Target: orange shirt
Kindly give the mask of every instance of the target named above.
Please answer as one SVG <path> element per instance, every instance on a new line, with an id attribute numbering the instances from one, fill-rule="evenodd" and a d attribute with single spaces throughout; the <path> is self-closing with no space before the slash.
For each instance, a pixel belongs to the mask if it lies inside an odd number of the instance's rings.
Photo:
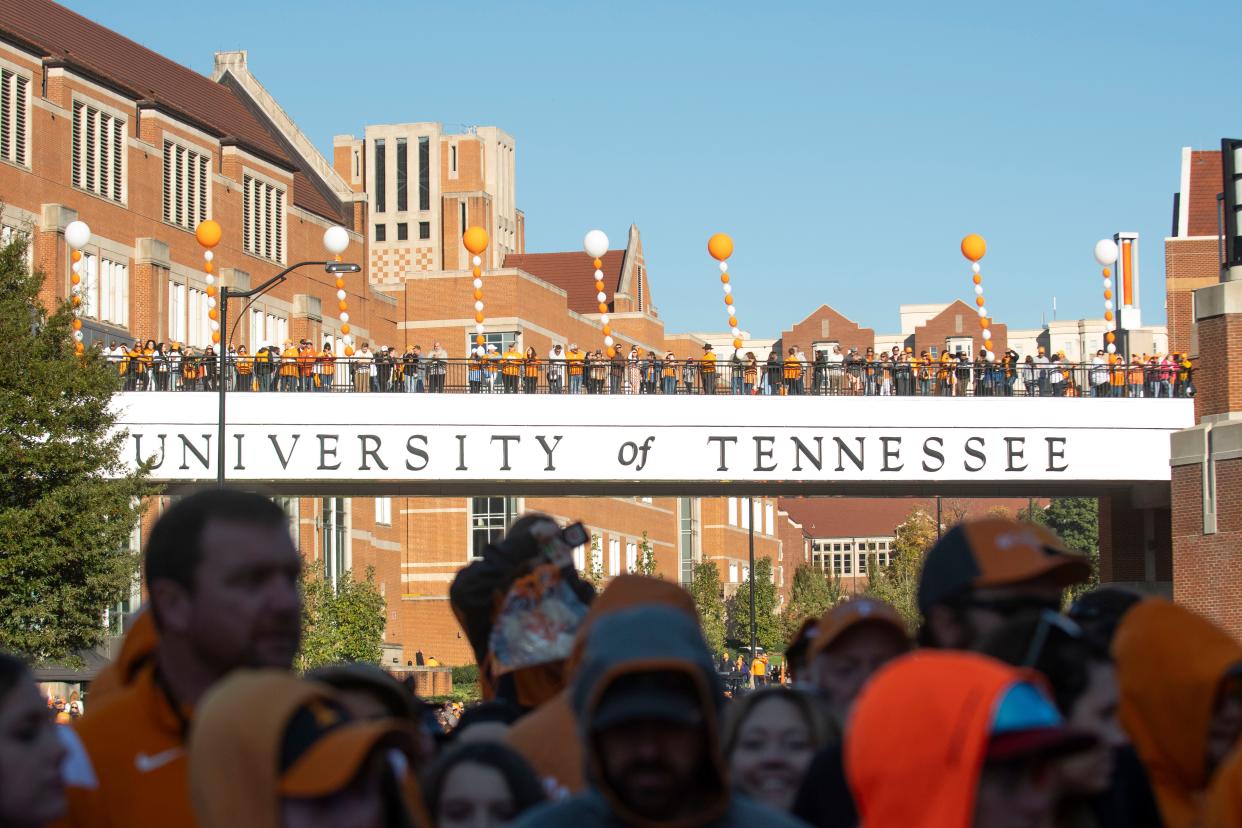
<path id="1" fill-rule="evenodd" d="M 297 358 L 302 376 L 310 376 L 313 372 L 314 367 L 316 360 L 316 355 L 314 351 L 309 348 L 299 350 Z"/>
<path id="2" fill-rule="evenodd" d="M 582 376 L 584 367 L 584 355 L 582 351 L 569 351 L 566 356 L 569 367 L 569 374 L 572 376 Z"/>
<path id="3" fill-rule="evenodd" d="M 703 356 L 699 364 L 700 373 L 705 374 L 711 374 L 716 372 L 716 355 L 708 350 Z"/>
<path id="4" fill-rule="evenodd" d="M 296 377 L 298 372 L 297 363 L 299 355 L 298 350 L 291 346 L 283 351 L 281 355 L 282 359 L 281 367 L 279 372 L 281 376 Z"/>

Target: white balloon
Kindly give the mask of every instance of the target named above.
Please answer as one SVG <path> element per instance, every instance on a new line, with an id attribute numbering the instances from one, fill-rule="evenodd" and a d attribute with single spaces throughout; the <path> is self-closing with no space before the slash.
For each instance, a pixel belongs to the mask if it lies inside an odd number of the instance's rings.
<path id="1" fill-rule="evenodd" d="M 476 289 L 481 289 L 483 286 L 483 281 L 479 278 L 475 278 L 473 281 L 473 287 Z"/>
<path id="2" fill-rule="evenodd" d="M 1102 239 L 1096 243 L 1094 250 L 1094 256 L 1099 265 L 1103 267 L 1109 266 L 1117 261 L 1119 251 L 1116 243 L 1110 239 Z"/>
<path id="3" fill-rule="evenodd" d="M 348 312 L 343 311 L 339 313 L 339 318 L 342 323 L 348 323 L 350 318 Z"/>
<path id="4" fill-rule="evenodd" d="M 988 329 L 984 329 L 981 331 L 981 335 L 984 340 L 988 340 L 991 339 L 991 331 Z"/>
<path id="5" fill-rule="evenodd" d="M 600 319 L 601 325 L 608 325 L 610 322 L 610 318 L 608 314 L 602 314 Z"/>
<path id="6" fill-rule="evenodd" d="M 727 261 L 721 261 L 719 267 L 722 273 L 727 273 L 729 268 Z"/>
<path id="7" fill-rule="evenodd" d="M 1113 285 L 1112 278 L 1104 278 L 1104 290 L 1111 290 Z"/>
<path id="8" fill-rule="evenodd" d="M 213 251 L 209 250 L 204 250 L 204 261 L 211 261 L 214 259 L 214 255 Z"/>
<path id="9" fill-rule="evenodd" d="M 349 238 L 348 233 L 344 227 L 338 225 L 328 228 L 323 235 L 323 246 L 330 253 L 335 255 L 343 253 L 348 248 L 349 242 Z"/>
<path id="10" fill-rule="evenodd" d="M 983 289 L 981 285 L 975 285 L 974 290 L 977 295 L 983 295 Z"/>
<path id="11" fill-rule="evenodd" d="M 604 272 L 598 269 L 594 271 L 594 278 L 598 281 L 603 281 L 604 277 Z"/>
<path id="12" fill-rule="evenodd" d="M 1112 300 L 1106 300 L 1104 304 L 1106 311 L 1110 311 L 1114 309 L 1114 304 Z"/>
<path id="13" fill-rule="evenodd" d="M 728 284 L 723 284 L 723 291 L 726 296 L 732 293 L 732 286 Z"/>
<path id="14" fill-rule="evenodd" d="M 216 307 L 216 301 L 214 297 L 208 297 L 207 302 L 207 307 L 210 309 Z"/>
<path id="15" fill-rule="evenodd" d="M 342 337 L 342 342 L 346 345 L 352 345 L 353 341 L 352 335 L 347 334 Z"/>
<path id="16" fill-rule="evenodd" d="M 614 343 L 613 337 L 607 335 L 604 340 L 606 346 L 612 346 Z"/>
<path id="17" fill-rule="evenodd" d="M 215 275 L 208 273 L 205 277 L 206 283 L 209 285 L 213 285 L 215 282 Z"/>
<path id="18" fill-rule="evenodd" d="M 599 292 L 597 295 L 597 301 L 600 303 L 605 303 L 607 300 L 607 295 L 603 292 Z"/>
<path id="19" fill-rule="evenodd" d="M 89 226 L 84 222 L 80 220 L 76 220 L 71 222 L 65 227 L 64 234 L 66 242 L 72 248 L 81 248 L 90 242 L 91 234 Z"/>
<path id="20" fill-rule="evenodd" d="M 79 341 L 79 342 L 83 340 L 84 336 L 82 330 L 75 330 L 73 335 L 74 335 L 75 340 Z"/>
<path id="21" fill-rule="evenodd" d="M 480 257 L 476 255 L 472 257 L 472 266 L 477 267 L 481 265 L 482 261 Z"/>
<path id="22" fill-rule="evenodd" d="M 77 273 L 81 273 L 82 265 L 81 261 L 71 263 L 71 268 L 72 272 Z"/>
<path id="23" fill-rule="evenodd" d="M 587 254 L 593 258 L 600 258 L 608 251 L 609 241 L 604 231 L 595 229 L 588 232 L 585 236 L 583 242 L 584 249 Z"/>
<path id="24" fill-rule="evenodd" d="M 737 318 L 739 314 L 738 306 L 736 304 L 727 306 L 727 310 L 731 317 Z"/>
<path id="25" fill-rule="evenodd" d="M 484 305 L 482 301 L 475 301 L 474 305 L 476 312 L 480 312 L 484 310 Z"/>
<path id="26" fill-rule="evenodd" d="M 1109 343 L 1106 347 L 1107 353 L 1112 354 L 1116 354 L 1116 347 L 1114 343 Z"/>
<path id="27" fill-rule="evenodd" d="M 978 314 L 980 317 L 984 317 L 988 316 L 986 307 L 981 306 L 978 310 Z"/>
<path id="28" fill-rule="evenodd" d="M 219 325 L 218 321 L 214 320 L 210 320 L 210 328 L 213 332 L 219 330 Z"/>
<path id="29" fill-rule="evenodd" d="M 731 332 L 732 336 L 736 338 L 740 336 L 742 331 L 737 327 L 732 327 Z"/>
<path id="30" fill-rule="evenodd" d="M 476 323 L 475 328 L 476 333 L 481 334 L 485 332 L 485 325 L 481 323 Z"/>
<path id="31" fill-rule="evenodd" d="M 345 300 L 347 295 L 345 290 L 339 288 L 336 294 L 338 300 L 343 301 Z"/>
<path id="32" fill-rule="evenodd" d="M 981 269 L 979 264 L 976 262 L 971 264 L 971 268 L 973 273 L 979 273 Z"/>

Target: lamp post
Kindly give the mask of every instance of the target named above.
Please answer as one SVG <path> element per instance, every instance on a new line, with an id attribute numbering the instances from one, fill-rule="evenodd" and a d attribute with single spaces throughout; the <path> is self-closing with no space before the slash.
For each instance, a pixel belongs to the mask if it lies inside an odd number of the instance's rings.
<path id="1" fill-rule="evenodd" d="M 752 662 L 749 667 L 751 687 L 754 686 L 753 662 L 757 658 L 755 590 L 754 512 L 753 495 L 747 498 L 749 514 L 748 527 L 749 557 L 749 609 L 750 649 Z"/>
<path id="2" fill-rule="evenodd" d="M 322 266 L 326 272 L 335 276 L 348 273 L 357 273 L 361 271 L 359 264 L 337 261 L 312 261 L 297 262 L 253 289 L 237 290 L 224 286 L 220 286 L 218 303 L 220 329 L 225 333 L 219 344 L 218 369 L 217 487 L 225 486 L 226 440 L 226 397 L 228 384 L 226 378 L 228 348 L 227 303 L 230 298 L 252 298 L 263 294 L 286 279 L 294 271 L 305 266 Z M 340 236 L 333 231 L 344 229 L 333 227 L 325 235 L 325 244 L 339 257 L 339 251 L 333 250 L 328 240 L 331 233 L 333 243 Z"/>

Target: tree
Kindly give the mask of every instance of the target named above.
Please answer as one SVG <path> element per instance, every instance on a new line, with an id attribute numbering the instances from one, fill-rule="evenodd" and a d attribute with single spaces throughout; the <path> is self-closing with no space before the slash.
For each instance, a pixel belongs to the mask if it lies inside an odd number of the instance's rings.
<path id="1" fill-rule="evenodd" d="M 582 575 L 583 580 L 591 584 L 597 593 L 603 589 L 605 578 L 600 538 L 599 534 L 592 534 L 588 555 Z"/>
<path id="2" fill-rule="evenodd" d="M 145 465 L 129 470 L 120 456 L 126 435 L 115 429 L 118 417 L 108 404 L 120 385 L 118 373 L 95 348 L 86 349 L 81 358 L 74 353 L 72 305 L 64 301 L 49 314 L 38 298 L 44 275 L 31 272 L 26 263 L 29 240 L 20 232 L 0 249 L 0 339 L 6 352 L 0 362 L 0 648 L 37 662 L 77 660 L 76 652 L 98 646 L 105 636 L 104 611 L 128 595 L 138 571 L 139 553 L 130 547 L 130 537 L 151 491 Z"/>
<path id="3" fill-rule="evenodd" d="M 1098 498 L 1090 497 L 1060 497 L 1052 499 L 1043 514 L 1043 523 L 1055 532 L 1072 549 L 1088 557 L 1092 570 L 1088 583 L 1076 585 L 1067 590 L 1066 600 L 1071 602 L 1083 593 L 1097 586 L 1099 582 Z"/>
<path id="4" fill-rule="evenodd" d="M 790 601 L 782 613 L 782 633 L 784 642 L 789 642 L 808 617 L 818 617 L 841 600 L 841 586 L 839 577 L 829 575 L 808 564 L 801 564 L 795 570 L 792 583 Z"/>
<path id="5" fill-rule="evenodd" d="M 870 577 L 866 593 L 872 597 L 889 603 L 903 616 L 912 631 L 920 621 L 917 600 L 918 583 L 924 556 L 929 548 L 935 543 L 937 537 L 935 520 L 923 510 L 916 508 L 905 521 L 896 528 L 896 536 L 891 546 L 890 563 L 884 567 L 879 567 L 874 555 L 869 555 L 868 566 Z"/>
<path id="6" fill-rule="evenodd" d="M 652 577 L 658 577 L 654 550 L 649 538 L 648 532 L 644 529 L 639 547 L 639 554 L 635 567 L 632 571 L 636 574 Z"/>
<path id="7" fill-rule="evenodd" d="M 758 560 L 748 579 L 741 584 L 726 605 L 726 616 L 728 624 L 728 637 L 744 642 L 745 646 L 750 646 L 750 584 L 753 579 L 755 592 L 755 619 L 757 644 L 770 652 L 783 650 L 784 640 L 781 619 L 777 612 L 777 595 L 772 576 L 773 568 L 771 558 L 765 557 Z"/>
<path id="8" fill-rule="evenodd" d="M 694 564 L 689 591 L 694 601 L 704 636 L 711 651 L 715 654 L 723 652 L 725 645 L 726 621 L 725 606 L 721 592 L 721 585 L 718 568 L 714 561 L 702 561 Z"/>
<path id="9" fill-rule="evenodd" d="M 329 664 L 344 662 L 379 663 L 385 623 L 386 602 L 374 583 L 374 570 L 368 566 L 365 580 L 356 580 L 348 571 L 342 575 L 335 586 L 326 578 L 322 562 L 315 562 L 305 568 L 303 574 L 303 627 L 301 648 L 296 661 L 297 668 L 302 671 Z"/>

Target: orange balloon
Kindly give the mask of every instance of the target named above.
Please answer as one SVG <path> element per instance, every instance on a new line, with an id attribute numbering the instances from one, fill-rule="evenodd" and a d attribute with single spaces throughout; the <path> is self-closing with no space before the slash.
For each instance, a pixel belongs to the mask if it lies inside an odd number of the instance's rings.
<path id="1" fill-rule="evenodd" d="M 1112 299 L 1112 291 L 1110 290 L 1105 290 L 1104 293 L 1104 297 L 1107 301 L 1108 300 Z"/>
<path id="2" fill-rule="evenodd" d="M 484 344 L 486 339 L 484 335 L 480 334 L 475 337 L 476 344 L 480 345 Z"/>
<path id="3" fill-rule="evenodd" d="M 348 311 L 348 306 L 346 302 L 342 300 L 338 302 L 338 307 L 339 311 L 344 312 Z"/>
<path id="4" fill-rule="evenodd" d="M 600 313 L 607 313 L 608 307 L 606 303 L 599 303 L 598 308 Z"/>
<path id="5" fill-rule="evenodd" d="M 210 308 L 208 312 L 209 319 L 213 320 L 217 320 L 219 315 L 218 309 L 214 308 Z"/>
<path id="6" fill-rule="evenodd" d="M 76 318 L 72 320 L 72 326 L 73 330 L 80 330 L 82 326 L 82 321 Z"/>
<path id="7" fill-rule="evenodd" d="M 740 338 L 736 338 L 732 340 L 733 347 L 736 349 L 740 349 L 743 344 L 742 340 Z"/>
<path id="8" fill-rule="evenodd" d="M 75 249 L 71 253 L 71 259 L 73 262 L 77 262 L 81 260 L 82 254 L 80 250 Z"/>
<path id="9" fill-rule="evenodd" d="M 983 296 L 976 296 L 976 305 L 980 307 L 984 306 L 985 301 Z"/>
<path id="10" fill-rule="evenodd" d="M 80 274 L 76 273 L 72 273 L 70 278 L 72 284 L 76 285 L 80 284 L 81 279 Z"/>
<path id="11" fill-rule="evenodd" d="M 477 312 L 474 317 L 476 323 L 482 323 L 484 320 L 484 316 L 482 312 Z"/>
<path id="12" fill-rule="evenodd" d="M 985 317 L 979 317 L 979 323 L 981 328 L 985 328 L 989 327 L 990 320 Z"/>
<path id="13" fill-rule="evenodd" d="M 345 289 L 345 281 L 341 278 L 337 278 L 335 281 L 335 285 L 337 289 Z"/>
<path id="14" fill-rule="evenodd" d="M 1107 278 L 1111 276 L 1111 271 L 1109 267 L 1104 267 L 1102 271 L 1103 277 Z"/>
<path id="15" fill-rule="evenodd" d="M 729 321 L 729 325 L 732 329 L 732 327 L 737 327 L 738 323 L 736 317 L 730 315 Z"/>
<path id="16" fill-rule="evenodd" d="M 722 273 L 720 278 L 723 284 L 728 284 L 730 280 L 730 277 L 728 273 Z"/>
<path id="17" fill-rule="evenodd" d="M 81 305 L 82 301 L 81 297 L 75 294 L 72 298 L 72 306 L 77 307 Z"/>
<path id="18" fill-rule="evenodd" d="M 476 300 L 483 300 L 483 293 L 481 289 L 477 289 L 473 291 L 473 298 Z"/>
<path id="19" fill-rule="evenodd" d="M 344 349 L 344 354 L 348 357 L 354 355 L 354 349 L 350 346 L 346 346 Z"/>
<path id="20" fill-rule="evenodd" d="M 208 273 L 212 273 L 214 269 L 214 264 L 210 261 L 204 261 L 204 270 Z"/>
<path id="21" fill-rule="evenodd" d="M 727 234 L 721 233 L 712 235 L 708 242 L 708 250 L 710 255 L 714 258 L 720 261 L 724 261 L 732 255 L 733 249 L 733 243 L 731 238 Z"/>
<path id="22" fill-rule="evenodd" d="M 209 297 L 215 297 L 217 290 L 214 285 L 207 285 L 205 289 L 206 293 Z"/>
<path id="23" fill-rule="evenodd" d="M 474 226 L 467 229 L 463 235 L 463 243 L 467 250 L 475 255 L 481 254 L 487 247 L 489 243 L 489 237 L 487 231 L 478 226 Z"/>
<path id="24" fill-rule="evenodd" d="M 612 358 L 616 356 L 616 351 L 614 347 L 609 346 L 606 351 L 608 358 Z"/>
<path id="25" fill-rule="evenodd" d="M 977 285 L 981 284 L 982 279 L 980 274 L 973 274 L 972 282 Z"/>
<path id="26" fill-rule="evenodd" d="M 1115 334 L 1112 332 L 1108 332 L 1106 335 L 1106 341 L 1112 344 L 1115 340 Z"/>
<path id="27" fill-rule="evenodd" d="M 75 342 L 74 349 L 76 354 L 81 355 L 84 351 L 84 347 L 83 343 L 79 342 Z"/>
<path id="28" fill-rule="evenodd" d="M 596 281 L 595 285 L 597 292 L 601 292 L 605 290 L 605 286 L 604 282 L 600 281 Z"/>
<path id="29" fill-rule="evenodd" d="M 606 336 L 611 335 L 612 331 L 610 325 L 605 325 L 602 329 L 603 334 Z"/>
<path id="30" fill-rule="evenodd" d="M 993 350 L 993 342 L 990 340 L 985 340 L 984 345 L 985 349 L 989 350 L 989 351 Z"/>
<path id="31" fill-rule="evenodd" d="M 601 259 L 597 258 L 593 260 L 594 268 L 598 270 L 602 269 L 603 264 Z"/>
<path id="32" fill-rule="evenodd" d="M 220 241 L 222 237 L 222 229 L 220 224 L 213 220 L 207 220 L 200 223 L 194 232 L 199 245 L 209 249 L 215 247 Z"/>
<path id="33" fill-rule="evenodd" d="M 474 278 L 480 278 L 481 274 L 481 267 L 472 267 L 472 274 Z"/>
<path id="34" fill-rule="evenodd" d="M 983 258 L 986 252 L 986 242 L 982 237 L 976 234 L 970 234 L 963 238 L 961 242 L 961 252 L 969 261 L 976 262 Z"/>
<path id="35" fill-rule="evenodd" d="M 1113 321 L 1113 311 L 1105 311 L 1104 315 L 1105 321 Z"/>
<path id="36" fill-rule="evenodd" d="M 341 326 L 341 334 L 349 334 L 351 329 L 348 323 L 343 323 Z"/>
<path id="37" fill-rule="evenodd" d="M 731 294 L 724 295 L 724 300 L 726 305 L 732 305 L 734 300 Z"/>
<path id="38" fill-rule="evenodd" d="M 220 341 L 220 334 L 217 330 L 211 333 L 211 339 L 214 344 L 218 344 Z"/>

